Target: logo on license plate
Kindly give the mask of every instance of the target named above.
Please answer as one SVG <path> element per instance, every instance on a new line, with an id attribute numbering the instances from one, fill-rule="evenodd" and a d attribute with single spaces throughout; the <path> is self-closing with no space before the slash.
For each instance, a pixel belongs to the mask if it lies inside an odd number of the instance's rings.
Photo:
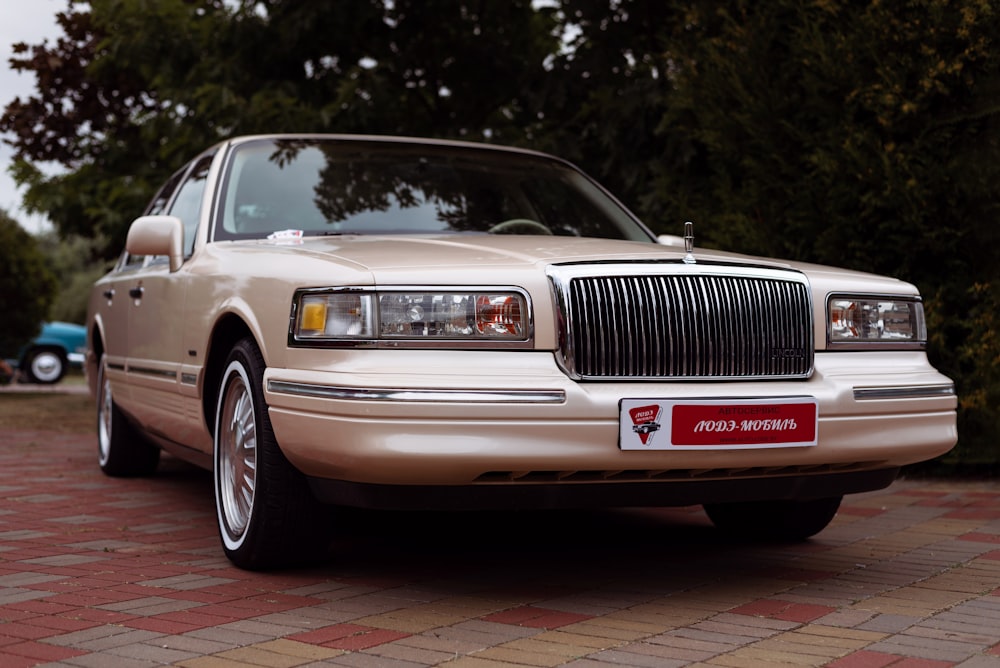
<path id="1" fill-rule="evenodd" d="M 659 421 L 661 412 L 661 408 L 659 404 L 654 404 L 650 405 L 636 407 L 628 410 L 633 423 L 633 430 L 638 436 L 643 445 L 648 445 L 653 436 L 653 434 L 661 428 Z"/>

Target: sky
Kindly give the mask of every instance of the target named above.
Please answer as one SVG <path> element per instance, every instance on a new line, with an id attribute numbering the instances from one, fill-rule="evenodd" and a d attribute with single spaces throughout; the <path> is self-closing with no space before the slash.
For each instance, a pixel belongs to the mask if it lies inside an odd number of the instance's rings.
<path id="1" fill-rule="evenodd" d="M 68 7 L 68 0 L 0 0 L 0 101 L 0 110 L 17 97 L 27 98 L 35 92 L 35 81 L 32 75 L 19 73 L 11 69 L 9 60 L 13 54 L 12 44 L 23 41 L 31 45 L 39 44 L 46 39 L 53 43 L 61 32 L 56 24 L 55 15 Z M 11 163 L 13 151 L 6 143 L 0 143 L 0 208 L 4 209 L 30 232 L 37 233 L 51 229 L 51 225 L 47 219 L 37 216 L 30 216 L 21 210 L 22 193 L 16 186 L 8 170 Z M 6 140 L 13 138 L 6 134 L 1 137 Z"/>

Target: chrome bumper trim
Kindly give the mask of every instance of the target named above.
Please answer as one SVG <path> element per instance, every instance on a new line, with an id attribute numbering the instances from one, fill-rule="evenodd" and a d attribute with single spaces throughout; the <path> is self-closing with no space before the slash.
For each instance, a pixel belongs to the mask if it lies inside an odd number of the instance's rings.
<path id="1" fill-rule="evenodd" d="M 549 404 L 564 403 L 566 399 L 565 392 L 561 390 L 461 390 L 427 389 L 363 388 L 336 387 L 275 380 L 269 380 L 266 389 L 270 392 L 317 398 L 345 400 L 456 403 L 536 403 Z"/>
<path id="2" fill-rule="evenodd" d="M 869 388 L 854 388 L 854 400 L 902 399 L 919 398 L 932 398 L 952 396 L 956 395 L 953 383 L 941 385 L 909 386 Z"/>

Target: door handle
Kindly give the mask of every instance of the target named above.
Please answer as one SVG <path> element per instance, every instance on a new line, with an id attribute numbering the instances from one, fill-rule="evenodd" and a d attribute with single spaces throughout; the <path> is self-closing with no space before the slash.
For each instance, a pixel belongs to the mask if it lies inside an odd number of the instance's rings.
<path id="1" fill-rule="evenodd" d="M 129 296 L 134 299 L 141 299 L 145 289 L 141 286 L 140 286 L 129 289 Z"/>
<path id="2" fill-rule="evenodd" d="M 108 301 L 112 300 L 115 295 L 115 291 L 112 287 L 112 289 L 105 290 L 102 294 Z"/>

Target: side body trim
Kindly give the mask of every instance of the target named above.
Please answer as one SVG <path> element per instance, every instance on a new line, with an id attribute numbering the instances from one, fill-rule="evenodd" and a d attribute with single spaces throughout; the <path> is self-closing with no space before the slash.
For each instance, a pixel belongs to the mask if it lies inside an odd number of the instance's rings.
<path id="1" fill-rule="evenodd" d="M 532 403 L 555 404 L 564 403 L 566 399 L 565 392 L 561 390 L 493 390 L 376 388 L 357 388 L 328 386 L 275 380 L 269 380 L 266 388 L 270 392 L 327 399 L 366 401 L 430 402 L 447 403 Z"/>
<path id="2" fill-rule="evenodd" d="M 930 398 L 955 396 L 954 384 L 943 384 L 941 385 L 907 386 L 891 387 L 867 388 L 854 388 L 854 399 L 860 401 L 866 400 L 893 399 Z"/>

